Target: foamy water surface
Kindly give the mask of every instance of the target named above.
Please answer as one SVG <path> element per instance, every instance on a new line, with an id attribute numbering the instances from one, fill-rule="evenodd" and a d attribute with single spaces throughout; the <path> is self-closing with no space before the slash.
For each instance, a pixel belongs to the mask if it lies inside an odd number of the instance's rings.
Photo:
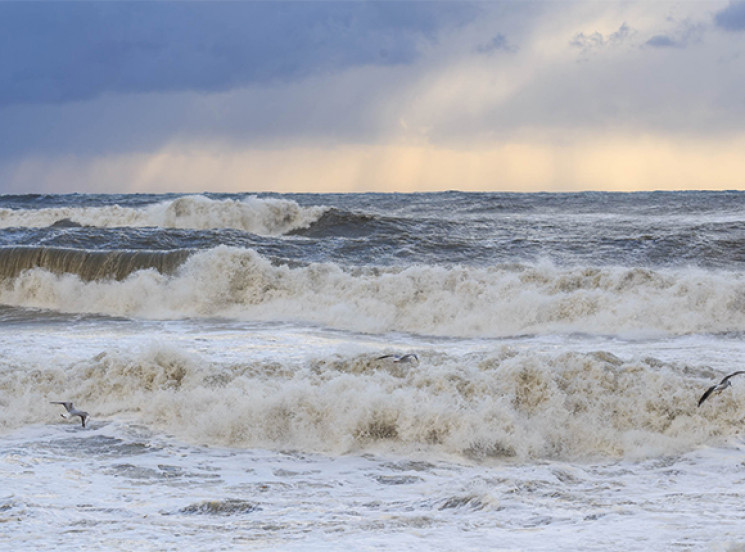
<path id="1" fill-rule="evenodd" d="M 745 497 L 745 379 L 698 407 L 700 394 L 745 359 L 745 289 L 737 247 L 745 237 L 745 221 L 733 206 L 742 195 L 686 195 L 535 196 L 434 194 L 425 196 L 163 197 L 133 196 L 9 197 L 0 202 L 4 259 L 13 262 L 0 281 L 0 549 L 409 550 L 745 550 L 745 520 L 740 507 Z M 87 428 L 61 418 L 57 400 L 71 400 L 92 414 Z M 594 262 L 588 262 L 583 225 L 590 220 L 605 231 Z M 419 362 L 399 363 L 382 355 L 416 353 Z M 694 259 L 672 262 L 682 248 Z"/>

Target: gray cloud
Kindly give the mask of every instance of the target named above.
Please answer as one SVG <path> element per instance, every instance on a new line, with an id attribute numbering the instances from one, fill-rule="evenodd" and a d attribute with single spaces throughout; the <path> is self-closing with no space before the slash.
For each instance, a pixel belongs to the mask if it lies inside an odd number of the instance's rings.
<path id="1" fill-rule="evenodd" d="M 501 33 L 497 33 L 492 39 L 485 43 L 480 45 L 476 49 L 477 52 L 483 54 L 492 54 L 499 51 L 513 53 L 517 51 L 517 48 L 509 42 L 506 36 Z"/>
<path id="2" fill-rule="evenodd" d="M 700 23 L 696 24 L 687 19 L 680 22 L 675 30 L 669 33 L 664 33 L 655 35 L 645 42 L 645 46 L 649 46 L 655 48 L 684 48 L 692 44 L 699 42 L 706 26 Z"/>
<path id="3" fill-rule="evenodd" d="M 582 55 L 586 56 L 596 51 L 609 47 L 618 46 L 628 41 L 636 32 L 625 22 L 617 30 L 607 36 L 599 32 L 595 32 L 588 34 L 581 32 L 576 34 L 570 42 L 571 46 L 580 50 Z"/>
<path id="4" fill-rule="evenodd" d="M 683 43 L 680 42 L 666 35 L 655 35 L 646 42 L 645 44 L 649 46 L 657 48 L 674 47 L 682 47 Z"/>
<path id="5" fill-rule="evenodd" d="M 745 1 L 734 1 L 730 2 L 729 6 L 715 14 L 714 18 L 715 24 L 719 27 L 728 31 L 745 31 Z"/>
<path id="6" fill-rule="evenodd" d="M 555 59 L 535 70 L 519 86 L 494 103 L 484 102 L 483 108 L 472 115 L 468 112 L 444 113 L 438 125 L 433 125 L 430 136 L 433 141 L 445 143 L 457 136 L 476 144 L 478 136 L 505 140 L 517 136 L 561 137 L 579 130 L 612 134 L 643 133 L 697 137 L 730 135 L 741 132 L 745 108 L 739 91 L 745 85 L 740 60 L 733 56 L 723 57 L 722 52 L 739 39 L 724 34 L 705 41 L 707 26 L 699 22 L 711 16 L 702 10 L 677 20 L 670 17 L 660 17 L 657 29 L 664 31 L 650 38 L 626 22 L 611 33 L 591 32 L 576 33 L 568 44 L 568 50 L 578 52 L 578 58 Z"/>
<path id="7" fill-rule="evenodd" d="M 455 2 L 110 2 L 0 2 L 0 105 L 24 103 L 55 103 L 87 100 L 108 93 L 135 93 L 189 91 L 216 92 L 252 84 L 296 79 L 322 71 L 331 72 L 357 65 L 391 65 L 412 63 L 418 57 L 420 41 L 435 40 L 439 30 L 471 20 L 477 11 L 471 3 Z"/>
<path id="8" fill-rule="evenodd" d="M 151 3 L 64 3 L 71 11 L 64 18 L 58 4 L 44 4 L 54 21 L 21 21 L 16 14 L 13 32 L 7 19 L 8 5 L 0 2 L 0 44 L 24 45 L 34 51 L 0 49 L 0 61 L 16 73 L 13 79 L 0 70 L 0 160 L 49 155 L 89 156 L 157 151 L 170 145 L 280 148 L 298 145 L 328 146 L 349 143 L 382 143 L 406 133 L 440 144 L 511 138 L 522 134 L 554 136 L 573 131 L 709 134 L 740 131 L 745 108 L 740 96 L 744 84 L 739 60 L 720 55 L 741 37 L 721 32 L 710 40 L 700 40 L 702 27 L 689 21 L 712 20 L 708 9 L 697 7 L 674 20 L 661 13 L 651 32 L 636 31 L 633 10 L 614 23 L 615 31 L 592 32 L 595 18 L 555 24 L 558 3 L 513 3 L 494 6 L 417 2 L 363 3 L 283 2 L 218 4 L 217 13 L 195 3 L 155 3 L 159 10 L 142 20 L 133 12 L 150 9 Z M 113 11 L 91 28 L 90 8 Z M 536 41 L 552 50 L 550 60 L 536 50 Z M 86 37 L 64 35 L 62 28 L 82 34 Z M 17 80 L 24 74 L 30 75 L 28 83 Z M 588 32 L 573 34 L 584 25 Z"/>

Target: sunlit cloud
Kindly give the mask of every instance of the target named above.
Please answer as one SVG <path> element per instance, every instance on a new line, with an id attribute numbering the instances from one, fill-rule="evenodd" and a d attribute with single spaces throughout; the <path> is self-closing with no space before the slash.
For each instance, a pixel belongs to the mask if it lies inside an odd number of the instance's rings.
<path id="1" fill-rule="evenodd" d="M 403 2 L 155 3 L 61 4 L 46 12 L 33 4 L 0 4 L 0 56 L 8 69 L 0 77 L 0 191 L 180 191 L 231 190 L 324 191 L 474 189 L 486 190 L 743 188 L 742 136 L 745 40 L 741 16 L 745 2 L 644 2 Z M 140 27 L 130 25 L 145 10 L 151 16 Z"/>
<path id="2" fill-rule="evenodd" d="M 0 165 L 0 173 L 10 193 L 23 193 L 33 185 L 38 191 L 53 192 L 61 181 L 71 190 L 85 192 L 198 192 L 208 191 L 257 192 L 270 190 L 279 192 L 416 191 L 464 190 L 515 191 L 637 190 L 736 189 L 745 187 L 745 133 L 724 140 L 707 142 L 658 136 L 581 136 L 559 143 L 533 139 L 520 142 L 483 144 L 478 147 L 459 149 L 413 144 L 323 147 L 308 145 L 283 148 L 235 150 L 229 147 L 171 147 L 153 154 L 132 154 L 86 158 L 67 156 L 51 158 L 28 158 L 10 167 Z"/>

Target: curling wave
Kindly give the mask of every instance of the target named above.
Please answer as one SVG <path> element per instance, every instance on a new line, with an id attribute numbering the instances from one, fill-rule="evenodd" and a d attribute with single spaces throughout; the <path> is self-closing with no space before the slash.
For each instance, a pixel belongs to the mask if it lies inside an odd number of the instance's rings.
<path id="1" fill-rule="evenodd" d="M 222 246 L 190 255 L 172 274 L 148 270 L 133 271 L 121 281 L 84 279 L 74 274 L 56 274 L 48 269 L 32 268 L 0 282 L 0 303 L 17 307 L 32 307 L 72 313 L 89 313 L 160 319 L 204 317 L 223 317 L 243 320 L 295 322 L 368 333 L 405 332 L 415 334 L 460 337 L 486 337 L 573 332 L 615 335 L 639 333 L 666 334 L 745 332 L 745 277 L 739 273 L 690 268 L 662 270 L 619 268 L 563 268 L 548 264 L 528 265 L 500 265 L 488 268 L 420 266 L 345 270 L 332 262 L 296 266 L 278 265 L 252 250 Z"/>
<path id="2" fill-rule="evenodd" d="M 12 247 L 10 248 L 0 248 L 0 280 L 12 280 L 26 270 L 35 269 L 42 269 L 54 274 L 66 273 L 75 275 L 83 281 L 103 280 L 107 279 L 122 280 L 134 272 L 149 269 L 153 269 L 164 274 L 173 273 L 192 253 L 188 250 L 158 251 L 96 251 L 66 248 L 28 247 Z"/>
<path id="3" fill-rule="evenodd" d="M 261 235 L 280 235 L 307 227 L 321 217 L 326 209 L 322 207 L 303 207 L 291 200 L 272 198 L 260 198 L 253 196 L 240 200 L 229 199 L 217 200 L 198 195 L 181 197 L 138 208 L 115 205 L 92 207 L 57 207 L 38 209 L 0 209 L 0 228 L 17 227 L 47 227 L 63 221 L 67 224 L 102 227 L 155 227 L 201 229 L 230 228 Z"/>

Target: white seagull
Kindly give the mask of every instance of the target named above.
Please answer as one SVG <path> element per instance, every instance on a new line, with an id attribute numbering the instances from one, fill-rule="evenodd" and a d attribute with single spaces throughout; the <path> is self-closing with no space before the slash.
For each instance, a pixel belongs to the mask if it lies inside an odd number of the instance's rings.
<path id="1" fill-rule="evenodd" d="M 384 355 L 376 358 L 377 360 L 390 359 L 395 363 L 419 363 L 419 357 L 414 353 L 407 353 L 402 355 L 390 354 Z"/>
<path id="2" fill-rule="evenodd" d="M 715 393 L 721 393 L 725 389 L 731 386 L 730 378 L 741 374 L 745 374 L 745 370 L 741 371 L 737 371 L 728 375 L 722 379 L 720 383 L 714 385 L 707 389 L 705 393 L 700 397 L 698 404 L 699 408 L 703 402 L 711 395 Z"/>
<path id="3" fill-rule="evenodd" d="M 68 419 L 77 416 L 79 416 L 81 420 L 82 426 L 84 429 L 86 426 L 86 422 L 89 417 L 89 413 L 74 408 L 73 403 L 69 402 L 52 401 L 51 404 L 59 404 L 63 406 L 66 410 L 68 414 L 61 414 L 62 418 Z"/>

